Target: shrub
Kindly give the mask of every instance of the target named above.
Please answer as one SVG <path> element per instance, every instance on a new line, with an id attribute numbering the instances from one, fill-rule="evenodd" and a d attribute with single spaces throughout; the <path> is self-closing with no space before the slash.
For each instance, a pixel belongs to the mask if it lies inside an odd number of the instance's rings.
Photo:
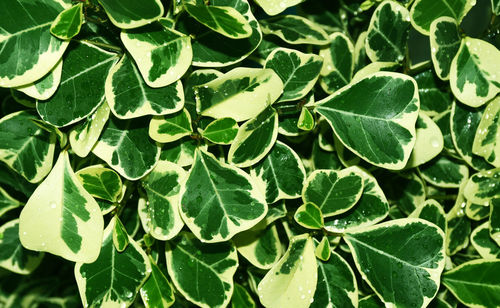
<path id="1" fill-rule="evenodd" d="M 473 307 L 500 307 L 500 150 L 499 133 L 500 101 L 499 0 L 471 0 L 329 1 L 311 0 L 173 0 L 1 0 L 0 5 L 0 263 L 0 307 L 125 307 L 129 306 L 274 307 L 456 307 L 458 303 Z"/>

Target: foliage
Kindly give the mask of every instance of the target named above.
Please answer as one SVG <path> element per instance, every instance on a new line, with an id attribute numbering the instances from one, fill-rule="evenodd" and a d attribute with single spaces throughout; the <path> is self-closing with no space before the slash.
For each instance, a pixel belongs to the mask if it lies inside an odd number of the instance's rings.
<path id="1" fill-rule="evenodd" d="M 500 18 L 500 0 L 336 0 L 1 0 L 0 5 L 0 307 L 191 307 L 452 307 L 500 307 Z"/>

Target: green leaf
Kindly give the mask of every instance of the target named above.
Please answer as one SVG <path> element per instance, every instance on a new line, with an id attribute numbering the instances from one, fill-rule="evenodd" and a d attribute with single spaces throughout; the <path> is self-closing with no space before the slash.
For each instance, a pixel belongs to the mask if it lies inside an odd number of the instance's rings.
<path id="1" fill-rule="evenodd" d="M 238 11 L 235 8 L 227 6 L 216 6 L 201 4 L 194 5 L 186 2 L 184 4 L 185 10 L 194 18 L 199 22 L 209 28 L 227 37 L 234 39 L 240 39 L 250 37 L 253 29 L 250 25 L 248 20 Z"/>
<path id="2" fill-rule="evenodd" d="M 113 232 L 112 236 L 113 244 L 117 251 L 121 253 L 122 252 L 126 249 L 129 243 L 129 238 L 126 230 L 124 226 L 118 217 L 114 217 L 114 225 Z"/>
<path id="3" fill-rule="evenodd" d="M 79 33 L 84 20 L 83 11 L 83 3 L 79 3 L 61 12 L 53 22 L 50 28 L 50 32 L 55 36 L 63 40 L 69 40 L 75 36 Z"/>
<path id="4" fill-rule="evenodd" d="M 378 299 L 378 298 L 375 294 L 371 294 L 371 295 L 359 299 L 359 302 L 358 307 L 361 308 L 382 308 L 386 306 Z"/>
<path id="5" fill-rule="evenodd" d="M 277 36 L 288 44 L 300 44 L 323 45 L 327 44 L 331 41 L 327 33 L 317 24 L 303 17 L 295 15 L 282 15 L 263 20 L 259 20 L 262 31 L 265 34 L 271 34 Z"/>
<path id="6" fill-rule="evenodd" d="M 37 188 L 33 193 L 20 214 L 19 234 L 21 242 L 25 248 L 37 251 L 46 251 L 74 262 L 93 262 L 98 257 L 100 248 L 104 223 L 99 206 L 89 193 L 82 186 L 71 168 L 67 151 L 62 151 L 54 167 L 47 177 Z"/>
<path id="7" fill-rule="evenodd" d="M 314 117 L 310 111 L 307 108 L 303 107 L 302 109 L 297 123 L 297 127 L 302 130 L 309 131 L 313 130 L 315 126 L 316 123 Z"/>
<path id="8" fill-rule="evenodd" d="M 256 308 L 256 305 L 252 297 L 246 289 L 246 288 L 241 285 L 237 283 L 234 284 L 234 289 L 233 294 L 231 298 L 231 307 L 234 308 Z"/>
<path id="9" fill-rule="evenodd" d="M 196 103 L 197 110 L 201 115 L 219 119 L 219 118 L 230 117 L 239 122 L 255 117 L 271 104 L 276 101 L 283 91 L 283 83 L 277 74 L 272 69 L 261 69 L 238 67 L 219 77 L 207 83 L 195 87 Z M 247 104 L 240 104 L 243 100 Z"/>
<path id="10" fill-rule="evenodd" d="M 393 72 L 398 70 L 401 66 L 401 64 L 396 62 L 374 62 L 365 66 L 356 72 L 351 81 L 352 82 L 356 82 L 374 73 L 382 71 L 386 71 Z"/>
<path id="11" fill-rule="evenodd" d="M 467 165 L 459 163 L 445 156 L 441 155 L 433 160 L 423 165 L 419 166 L 419 170 L 422 177 L 425 181 L 438 187 L 447 188 L 458 188 L 460 184 L 468 179 L 469 175 L 469 171 Z"/>
<path id="12" fill-rule="evenodd" d="M 108 52 L 90 44 L 83 42 L 73 42 L 64 58 L 64 62 L 60 84 L 58 89 L 52 97 L 45 101 L 37 101 L 37 110 L 41 118 L 45 121 L 57 127 L 63 127 L 77 122 L 92 114 L 103 103 L 104 91 L 104 85 L 107 74 L 117 59 L 116 54 Z"/>
<path id="13" fill-rule="evenodd" d="M 164 145 L 160 158 L 162 160 L 169 161 L 183 167 L 189 166 L 193 164 L 196 149 L 199 148 L 206 150 L 208 145 L 199 145 L 197 141 L 191 138 L 186 137 L 171 143 Z"/>
<path id="14" fill-rule="evenodd" d="M 180 111 L 174 114 L 162 116 L 163 117 L 153 117 L 149 125 L 149 136 L 154 140 L 158 142 L 165 143 L 172 142 L 181 139 L 182 137 L 191 135 L 192 132 L 191 119 L 189 112 L 185 108 Z"/>
<path id="15" fill-rule="evenodd" d="M 324 116 L 333 129 L 336 135 L 348 149 L 369 162 L 377 166 L 389 169 L 402 169 L 406 164 L 410 156 L 415 140 L 415 123 L 417 119 L 419 107 L 419 102 L 416 82 L 410 77 L 397 73 L 388 73 L 384 72 L 371 75 L 318 102 L 316 106 L 317 112 Z M 389 135 L 379 135 L 380 131 L 392 132 Z"/>
<path id="16" fill-rule="evenodd" d="M 444 91 L 438 86 L 439 80 L 436 79 L 432 70 L 427 70 L 414 76 L 415 81 L 417 82 L 420 101 L 421 112 L 422 112 L 426 115 L 433 117 L 448 110 L 451 106 L 452 100 L 449 92 Z"/>
<path id="17" fill-rule="evenodd" d="M 184 107 L 189 111 L 191 118 L 196 118 L 197 115 L 196 106 L 195 88 L 194 87 L 208 82 L 213 80 L 223 75 L 223 73 L 213 69 L 201 69 L 193 72 L 187 77 L 184 84 L 185 90 L 185 100 Z"/>
<path id="18" fill-rule="evenodd" d="M 476 0 L 416 0 L 411 9 L 410 15 L 412 24 L 415 29 L 425 35 L 429 35 L 429 32 L 432 22 L 440 17 L 445 16 L 453 17 L 459 24 L 467 14 L 470 9 L 476 4 Z"/>
<path id="19" fill-rule="evenodd" d="M 437 293 L 440 282 L 440 276 L 445 264 L 445 257 L 444 232 L 436 226 L 424 220 L 408 218 L 399 219 L 351 232 L 344 237 L 353 255 L 357 269 L 361 272 L 364 279 L 386 305 L 419 307 L 426 307 Z M 393 283 L 385 283 L 390 280 Z M 390 243 L 386 240 L 390 238 Z"/>
<path id="20" fill-rule="evenodd" d="M 146 221 L 150 234 L 155 238 L 159 240 L 169 240 L 179 233 L 184 225 L 180 215 L 178 206 L 180 197 L 180 187 L 186 176 L 186 171 L 175 164 L 165 161 L 160 161 L 156 166 L 142 181 L 143 186 L 147 194 L 148 201 L 145 208 L 147 220 Z"/>
<path id="21" fill-rule="evenodd" d="M 394 1 L 385 1 L 377 7 L 371 18 L 366 39 L 366 53 L 372 62 L 382 61 L 383 62 L 400 62 L 404 59 L 406 52 L 406 44 L 408 39 L 410 26 L 410 19 L 408 10 L 400 4 Z"/>
<path id="22" fill-rule="evenodd" d="M 20 91 L 29 96 L 38 100 L 46 100 L 53 96 L 57 89 L 60 83 L 62 72 L 63 63 L 62 58 L 46 75 L 39 79 L 31 83 L 26 84 L 15 88 L 16 90 Z"/>
<path id="23" fill-rule="evenodd" d="M 177 289 L 184 297 L 193 303 L 201 307 L 224 307 L 229 303 L 233 290 L 233 276 L 238 266 L 238 259 L 236 250 L 233 245 L 229 242 L 214 244 L 205 244 L 196 239 L 192 234 L 183 231 L 178 237 L 166 243 L 166 253 L 168 273 Z"/>
<path id="24" fill-rule="evenodd" d="M 163 16 L 164 12 L 163 6 L 160 0 L 147 0 L 140 3 L 133 0 L 98 0 L 100 4 L 104 7 L 106 13 L 114 25 L 123 29 L 128 29 L 140 27 L 149 24 Z"/>
<path id="25" fill-rule="evenodd" d="M 468 246 L 469 242 L 469 237 L 471 230 L 471 222 L 465 215 L 466 200 L 465 200 L 463 192 L 465 184 L 464 182 L 460 187 L 458 192 L 458 196 L 455 201 L 453 208 L 447 213 L 446 218 L 447 223 L 446 238 L 446 251 L 447 255 L 451 256 L 455 254 L 459 251 Z"/>
<path id="26" fill-rule="evenodd" d="M 121 179 L 117 173 L 100 165 L 94 165 L 81 169 L 76 172 L 76 175 L 85 190 L 91 195 L 96 198 L 103 199 L 112 202 L 118 202 L 122 192 L 122 183 Z"/>
<path id="27" fill-rule="evenodd" d="M 258 292 L 261 303 L 266 307 L 272 308 L 287 307 L 305 308 L 309 306 L 314 295 L 318 276 L 317 269 L 314 245 L 312 238 L 307 234 L 292 237 L 288 249 L 284 255 L 267 273 L 258 286 Z"/>
<path id="28" fill-rule="evenodd" d="M 35 124 L 34 120 L 39 118 L 31 111 L 19 111 L 8 115 L 0 119 L 0 140 L 3 140 L 0 144 L 0 160 L 2 161 L 30 182 L 35 183 L 40 182 L 50 171 L 52 167 L 56 136 L 49 133 Z"/>
<path id="29" fill-rule="evenodd" d="M 117 64 L 113 66 L 106 80 L 105 89 L 106 99 L 114 115 L 121 119 L 126 119 L 139 117 L 147 115 L 162 115 L 171 114 L 181 110 L 184 103 L 184 96 L 182 83 L 178 81 L 162 88 L 152 88 L 146 84 L 136 66 L 126 53 Z"/>
<path id="30" fill-rule="evenodd" d="M 276 48 L 268 56 L 265 62 L 265 68 L 270 68 L 278 75 L 283 83 L 283 93 L 279 100 L 280 101 L 291 101 L 303 98 L 313 87 L 317 80 L 324 60 L 319 56 L 314 54 L 303 53 L 296 50 L 284 48 Z"/>
<path id="31" fill-rule="evenodd" d="M 304 2 L 304 0 L 254 0 L 254 2 L 260 6 L 264 11 L 267 15 L 273 16 L 278 14 L 282 12 L 289 7 L 292 7 L 302 2 Z"/>
<path id="32" fill-rule="evenodd" d="M 264 158 L 274 145 L 276 141 L 278 133 L 278 115 L 275 109 L 271 107 L 268 107 L 256 116 L 256 117 L 249 120 L 239 127 L 237 135 L 232 143 L 228 153 L 228 161 L 229 163 L 242 168 L 252 166 Z"/>
<path id="33" fill-rule="evenodd" d="M 201 133 L 202 137 L 213 143 L 220 144 L 231 144 L 236 137 L 239 127 L 237 123 L 234 119 L 230 118 L 221 118 L 211 122 L 206 126 L 204 130 L 198 129 Z"/>
<path id="34" fill-rule="evenodd" d="M 443 283 L 460 302 L 471 307 L 492 307 L 497 306 L 500 299 L 500 260 L 486 260 L 480 259 L 464 263 L 453 269 L 443 274 Z"/>
<path id="35" fill-rule="evenodd" d="M 389 199 L 402 211 L 406 214 L 409 214 L 415 210 L 426 198 L 426 189 L 423 181 L 414 173 L 385 173 L 383 178 L 380 178 L 380 183 L 383 190 Z"/>
<path id="36" fill-rule="evenodd" d="M 142 286 L 140 290 L 141 297 L 146 308 L 167 308 L 173 305 L 175 300 L 174 293 L 174 289 L 169 280 L 165 276 L 161 270 L 158 265 L 156 265 L 152 257 L 150 255 L 151 274 L 144 284 Z"/>
<path id="37" fill-rule="evenodd" d="M 160 148 L 154 141 L 148 138 L 148 126 L 147 119 L 143 118 L 128 120 L 119 120 L 112 117 L 109 121 L 92 152 L 107 163 L 122 176 L 130 180 L 134 180 L 139 179 L 145 175 L 154 168 L 159 159 L 160 153 Z"/>
<path id="38" fill-rule="evenodd" d="M 23 205 L 20 201 L 17 200 L 10 196 L 8 192 L 6 191 L 1 187 L 0 188 L 0 217 L 4 216 L 2 215 L 4 214 L 12 209 L 18 208 L 19 207 Z"/>
<path id="39" fill-rule="evenodd" d="M 349 265 L 339 254 L 332 252 L 330 259 L 326 262 L 318 261 L 317 264 L 318 277 L 316 289 L 314 296 L 314 300 L 309 307 L 314 308 L 326 307 L 339 308 L 358 307 L 358 289 L 354 273 Z"/>
<path id="40" fill-rule="evenodd" d="M 337 216 L 325 220 L 325 229 L 331 232 L 340 233 L 347 232 L 354 229 L 373 225 L 383 220 L 387 217 L 389 210 L 389 205 L 385 196 L 376 179 L 371 174 L 359 168 L 355 171 L 363 177 L 363 193 L 356 205 L 346 212 Z"/>
<path id="41" fill-rule="evenodd" d="M 173 83 L 181 78 L 190 66 L 193 57 L 190 37 L 168 27 L 166 20 L 162 19 L 161 20 L 139 29 L 135 29 L 122 31 L 120 37 L 127 50 L 131 55 L 135 62 L 146 84 L 151 87 L 155 88 L 164 87 Z"/>
<path id="42" fill-rule="evenodd" d="M 499 258 L 500 254 L 500 248 L 495 241 L 492 240 L 489 233 L 489 222 L 487 221 L 479 226 L 472 232 L 470 237 L 472 246 L 476 249 L 482 258 L 494 260 Z"/>
<path id="43" fill-rule="evenodd" d="M 500 56 L 500 52 L 495 46 L 490 44 L 483 40 L 466 37 L 463 39 L 459 50 L 451 64 L 450 73 L 450 83 L 451 89 L 455 97 L 461 102 L 472 107 L 478 107 L 484 104 L 496 96 L 500 91 L 500 64 L 495 61 Z"/>
<path id="44" fill-rule="evenodd" d="M 321 210 L 318 206 L 311 202 L 307 202 L 298 208 L 294 214 L 294 218 L 297 223 L 305 228 L 312 229 L 323 229 L 324 223 L 323 216 Z"/>
<path id="45" fill-rule="evenodd" d="M 430 222 L 434 224 L 439 227 L 442 231 L 446 233 L 446 220 L 445 213 L 443 208 L 436 200 L 432 199 L 428 199 L 417 207 L 408 217 L 415 218 L 420 218 Z"/>
<path id="46" fill-rule="evenodd" d="M 82 263 L 76 263 L 75 268 L 75 277 L 84 307 L 101 307 L 106 306 L 113 307 L 122 306 L 126 307 L 132 304 L 137 293 L 148 277 L 151 272 L 151 266 L 147 256 L 138 244 L 128 235 L 129 244 L 123 252 L 119 253 L 115 248 L 113 242 L 113 231 L 115 223 L 115 218 L 113 218 L 104 231 L 99 257 L 94 262 L 86 264 Z"/>
<path id="47" fill-rule="evenodd" d="M 500 200 L 499 198 L 491 199 L 490 207 L 489 228 L 490 236 L 500 247 Z"/>
<path id="48" fill-rule="evenodd" d="M 109 117 L 110 109 L 107 103 L 105 102 L 103 97 L 103 101 L 94 113 L 81 122 L 72 127 L 69 133 L 69 140 L 71 147 L 75 154 L 81 157 L 86 157 L 90 152 L 97 141 Z"/>
<path id="49" fill-rule="evenodd" d="M 423 113 L 420 113 L 417 119 L 416 126 L 416 141 L 408 162 L 406 168 L 416 167 L 428 162 L 442 152 L 444 143 L 444 139 L 440 129 L 431 118 Z"/>
<path id="50" fill-rule="evenodd" d="M 248 174 L 233 166 L 220 162 L 211 155 L 198 149 L 195 156 L 195 160 L 185 184 L 181 188 L 180 212 L 185 223 L 197 237 L 205 242 L 218 242 L 227 240 L 237 233 L 249 229 L 264 217 L 267 211 L 267 205 L 264 197 Z"/>
<path id="51" fill-rule="evenodd" d="M 317 244 L 315 250 L 315 254 L 317 258 L 323 261 L 328 261 L 331 255 L 332 250 L 331 249 L 328 237 L 327 236 L 323 236 L 321 241 Z"/>
<path id="52" fill-rule="evenodd" d="M 258 163 L 251 168 L 250 173 L 257 181 L 257 183 L 265 193 L 267 203 L 270 204 L 282 199 L 294 199 L 300 197 L 302 189 L 306 176 L 306 172 L 300 157 L 287 145 L 277 140 L 268 155 Z"/>
<path id="53" fill-rule="evenodd" d="M 472 147 L 472 152 L 477 155 L 481 156 L 492 165 L 496 167 L 500 167 L 500 141 L 500 130 L 498 129 L 500 125 L 500 98 L 495 98 L 486 106 L 476 131 Z"/>
<path id="54" fill-rule="evenodd" d="M 478 221 L 488 217 L 490 213 L 489 204 L 489 202 L 485 204 L 479 204 L 470 202 L 472 201 L 467 201 L 467 203 L 465 209 L 466 216 L 470 219 Z"/>
<path id="55" fill-rule="evenodd" d="M 467 200 L 475 203 L 482 204 L 486 203 L 493 198 L 500 197 L 500 168 L 480 172 L 475 174 L 470 177 L 465 187 L 464 191 L 464 195 Z"/>
<path id="56" fill-rule="evenodd" d="M 356 166 L 338 171 L 332 170 L 317 170 L 311 173 L 307 179 L 302 192 L 302 198 L 305 203 L 311 202 L 318 206 L 324 217 L 329 217 L 344 213 L 353 207 L 361 197 L 363 192 L 363 177 L 358 172 Z"/>
<path id="57" fill-rule="evenodd" d="M 35 252 L 25 249 L 21 244 L 19 237 L 19 219 L 15 219 L 4 224 L 0 227 L 0 267 L 18 274 L 27 275 L 34 271 L 40 264 L 43 258 L 44 253 Z"/>
<path id="58" fill-rule="evenodd" d="M 434 117 L 433 119 L 440 129 L 443 135 L 444 142 L 443 146 L 445 150 L 445 152 L 456 158 L 460 158 L 456 150 L 452 139 L 451 132 L 451 123 L 450 119 L 451 115 L 451 110 L 448 110 Z"/>
<path id="59" fill-rule="evenodd" d="M 0 4 L 0 57 L 0 87 L 15 87 L 33 83 L 47 74 L 60 60 L 69 42 L 60 40 L 50 34 L 50 26 L 59 13 L 69 6 L 61 1 L 53 0 L 44 0 L 34 3 L 30 0 L 6 0 Z"/>
<path id="60" fill-rule="evenodd" d="M 453 18 L 447 16 L 443 16 L 434 20 L 430 25 L 430 35 L 431 57 L 436 75 L 443 80 L 449 80 L 451 64 L 460 47 L 461 39 L 458 28 L 457 21 Z"/>
<path id="61" fill-rule="evenodd" d="M 321 75 L 322 76 L 320 84 L 324 91 L 331 94 L 350 83 L 353 76 L 355 63 L 354 54 L 354 47 L 350 39 L 343 33 L 338 32 L 332 34 L 330 37 L 331 41 L 328 47 L 320 50 L 320 54 L 324 59 Z"/>

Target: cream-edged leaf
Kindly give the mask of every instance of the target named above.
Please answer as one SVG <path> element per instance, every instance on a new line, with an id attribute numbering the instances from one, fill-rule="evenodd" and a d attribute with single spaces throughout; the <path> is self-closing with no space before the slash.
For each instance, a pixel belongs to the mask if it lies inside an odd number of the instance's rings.
<path id="1" fill-rule="evenodd" d="M 139 3 L 139 2 L 132 0 L 99 0 L 99 2 L 103 7 L 111 22 L 116 26 L 123 29 L 128 29 L 140 27 L 149 24 L 163 16 L 164 12 L 164 8 L 160 0 L 147 0 Z"/>
<path id="2" fill-rule="evenodd" d="M 55 36 L 63 40 L 69 40 L 75 36 L 79 33 L 84 20 L 83 11 L 83 3 L 79 3 L 67 9 L 66 9 L 59 14 L 52 24 L 50 28 L 50 32 Z"/>
<path id="3" fill-rule="evenodd" d="M 176 113 L 163 116 L 158 116 L 154 117 L 150 122 L 149 127 L 149 136 L 154 140 L 161 143 L 166 143 L 175 141 L 182 138 L 182 137 L 191 135 L 192 131 L 191 118 L 189 113 L 185 108 L 180 111 Z"/>
<path id="4" fill-rule="evenodd" d="M 453 17 L 444 16 L 434 20 L 430 26 L 430 33 L 431 57 L 435 71 L 438 77 L 443 80 L 448 80 L 452 61 L 460 48 L 461 40 L 459 33 L 457 22 Z"/>
<path id="5" fill-rule="evenodd" d="M 280 15 L 269 19 L 259 20 L 263 34 L 271 34 L 277 36 L 288 44 L 301 44 L 324 45 L 328 44 L 330 40 L 326 32 L 317 24 L 303 17 L 295 15 Z"/>
<path id="6" fill-rule="evenodd" d="M 472 147 L 472 153 L 483 157 L 489 163 L 496 167 L 500 167 L 500 97 L 494 99 L 490 102 L 489 102 L 484 111 L 478 126 L 477 127 Z"/>
<path id="7" fill-rule="evenodd" d="M 106 168 L 101 165 L 92 165 L 76 171 L 76 175 L 82 185 L 89 194 L 96 198 L 103 199 L 112 202 L 118 202 L 122 194 L 123 188 L 121 178 L 117 173 L 110 169 Z"/>

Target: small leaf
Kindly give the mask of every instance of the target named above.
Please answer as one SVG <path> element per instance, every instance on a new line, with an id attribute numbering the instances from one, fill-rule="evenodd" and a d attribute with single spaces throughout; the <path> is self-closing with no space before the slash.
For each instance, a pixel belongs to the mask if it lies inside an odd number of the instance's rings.
<path id="1" fill-rule="evenodd" d="M 128 29 L 140 27 L 159 19 L 164 14 L 164 9 L 160 0 L 147 0 L 141 3 L 131 0 L 116 2 L 116 0 L 99 0 L 109 18 L 115 26 L 124 29 Z"/>
<path id="2" fill-rule="evenodd" d="M 449 79 L 451 64 L 460 47 L 461 39 L 458 28 L 457 21 L 453 18 L 444 16 L 434 20 L 430 26 L 430 35 L 431 57 L 436 74 L 440 79 L 445 80 Z"/>
<path id="3" fill-rule="evenodd" d="M 55 36 L 63 40 L 69 40 L 75 36 L 80 32 L 81 27 L 83 23 L 83 3 L 79 3 L 61 12 L 57 17 L 52 24 L 50 28 L 50 32 Z"/>
<path id="4" fill-rule="evenodd" d="M 435 76 L 433 70 L 426 70 L 414 76 L 415 81 L 417 82 L 420 101 L 420 111 L 428 116 L 433 117 L 446 111 L 451 107 L 452 102 L 452 98 L 450 94 L 448 89 L 445 91 L 439 87 L 439 80 Z"/>
<path id="5" fill-rule="evenodd" d="M 426 181 L 438 187 L 447 188 L 458 188 L 460 184 L 468 179 L 469 175 L 469 171 L 467 165 L 459 163 L 443 155 L 441 155 L 431 161 L 418 167 L 422 178 Z"/>
<path id="6" fill-rule="evenodd" d="M 471 221 L 465 215 L 466 200 L 465 200 L 463 192 L 464 191 L 465 183 L 462 183 L 459 189 L 457 198 L 453 207 L 446 215 L 446 222 L 447 227 L 446 234 L 446 251 L 447 255 L 451 256 L 455 254 L 459 251 L 468 246 L 469 242 L 469 237 L 471 230 Z"/>
<path id="7" fill-rule="evenodd" d="M 298 208 L 295 213 L 294 218 L 297 223 L 302 226 L 309 229 L 321 229 L 324 225 L 323 215 L 322 214 L 320 208 L 311 202 L 307 202 Z"/>
<path id="8" fill-rule="evenodd" d="M 489 233 L 489 222 L 485 222 L 472 231 L 470 238 L 472 246 L 474 247 L 482 258 L 487 259 L 494 260 L 500 258 L 500 248 L 495 241 L 492 240 Z"/>
<path id="9" fill-rule="evenodd" d="M 416 0 L 413 5 L 410 13 L 412 24 L 416 30 L 425 35 L 429 35 L 429 30 L 433 21 L 440 17 L 445 16 L 453 17 L 459 24 L 472 7 L 476 4 L 476 0 L 455 0 L 451 1 L 447 0 Z"/>
<path id="10" fill-rule="evenodd" d="M 239 127 L 237 123 L 234 119 L 230 118 L 221 118 L 211 122 L 206 126 L 204 130 L 197 129 L 201 131 L 202 137 L 208 140 L 213 143 L 220 144 L 231 144 L 236 137 Z"/>
<path id="11" fill-rule="evenodd" d="M 129 238 L 126 230 L 122 223 L 118 217 L 115 217 L 114 220 L 115 220 L 113 230 L 112 238 L 114 247 L 115 247 L 117 251 L 121 253 L 122 252 L 126 249 L 129 243 Z"/>
<path id="12" fill-rule="evenodd" d="M 431 118 L 423 113 L 421 113 L 417 119 L 416 126 L 416 139 L 415 144 L 407 164 L 405 168 L 412 168 L 423 164 L 431 160 L 439 154 L 443 150 L 444 139 L 440 129 Z"/>
<path id="13" fill-rule="evenodd" d="M 317 258 L 323 261 L 328 261 L 331 255 L 331 250 L 329 241 L 327 236 L 323 236 L 322 239 L 317 245 L 315 250 L 315 254 Z"/>
<path id="14" fill-rule="evenodd" d="M 500 247 L 500 200 L 499 198 L 491 199 L 490 207 L 489 228 L 490 236 Z"/>
<path id="15" fill-rule="evenodd" d="M 122 192 L 122 183 L 121 179 L 117 173 L 107 168 L 105 168 L 101 165 L 94 165 L 78 170 L 76 174 L 84 189 L 94 197 L 102 199 L 112 202 L 117 202 L 121 196 Z"/>
<path id="16" fill-rule="evenodd" d="M 282 12 L 289 7 L 292 7 L 302 2 L 304 2 L 304 0 L 255 0 L 254 2 L 260 6 L 265 12 L 268 15 L 273 16 L 278 14 Z"/>
<path id="17" fill-rule="evenodd" d="M 470 177 L 465 187 L 464 191 L 464 195 L 467 200 L 475 203 L 482 204 L 486 203 L 493 198 L 497 198 L 500 197 L 500 168 L 480 172 L 475 174 Z"/>
<path id="18" fill-rule="evenodd" d="M 472 148 L 472 153 L 483 157 L 489 163 L 496 167 L 500 167 L 500 114 L 500 98 L 495 98 L 486 106 L 476 131 Z"/>
<path id="19" fill-rule="evenodd" d="M 276 35 L 284 41 L 290 44 L 300 44 L 323 45 L 328 44 L 330 40 L 327 33 L 317 24 L 303 17 L 292 15 L 282 15 L 263 20 L 259 20 L 262 31 L 265 34 L 269 34 Z"/>
<path id="20" fill-rule="evenodd" d="M 12 209 L 18 208 L 19 207 L 23 204 L 19 201 L 10 196 L 1 186 L 0 189 L 0 218 L 4 214 Z"/>
<path id="21" fill-rule="evenodd" d="M 321 75 L 322 76 L 320 84 L 324 91 L 331 94 L 350 83 L 353 76 L 355 62 L 354 55 L 354 46 L 348 37 L 344 33 L 337 32 L 330 36 L 331 41 L 329 46 L 320 50 L 320 54 L 324 59 Z"/>
<path id="22" fill-rule="evenodd" d="M 314 129 L 315 125 L 315 121 L 314 117 L 310 111 L 306 108 L 302 108 L 297 124 L 298 128 L 306 131 L 310 131 Z"/>
<path id="23" fill-rule="evenodd" d="M 142 286 L 140 290 L 141 297 L 146 308 L 167 308 L 173 305 L 175 300 L 174 293 L 174 288 L 159 267 L 155 263 L 151 255 L 149 258 L 151 266 L 151 274 L 144 284 Z"/>
<path id="24" fill-rule="evenodd" d="M 188 111 L 185 108 L 177 113 L 160 117 L 153 117 L 149 125 L 149 136 L 154 140 L 158 142 L 165 143 L 172 142 L 182 138 L 182 137 L 191 135 L 192 131 L 191 118 Z"/>
<path id="25" fill-rule="evenodd" d="M 430 222 L 434 224 L 440 228 L 444 232 L 446 232 L 446 219 L 444 210 L 442 206 L 438 202 L 433 199 L 428 199 L 423 203 L 416 208 L 408 217 L 415 218 L 420 218 Z"/>
<path id="26" fill-rule="evenodd" d="M 256 305 L 252 297 L 246 289 L 241 285 L 237 283 L 234 284 L 234 289 L 233 294 L 231 298 L 231 307 L 234 308 L 256 308 Z"/>

